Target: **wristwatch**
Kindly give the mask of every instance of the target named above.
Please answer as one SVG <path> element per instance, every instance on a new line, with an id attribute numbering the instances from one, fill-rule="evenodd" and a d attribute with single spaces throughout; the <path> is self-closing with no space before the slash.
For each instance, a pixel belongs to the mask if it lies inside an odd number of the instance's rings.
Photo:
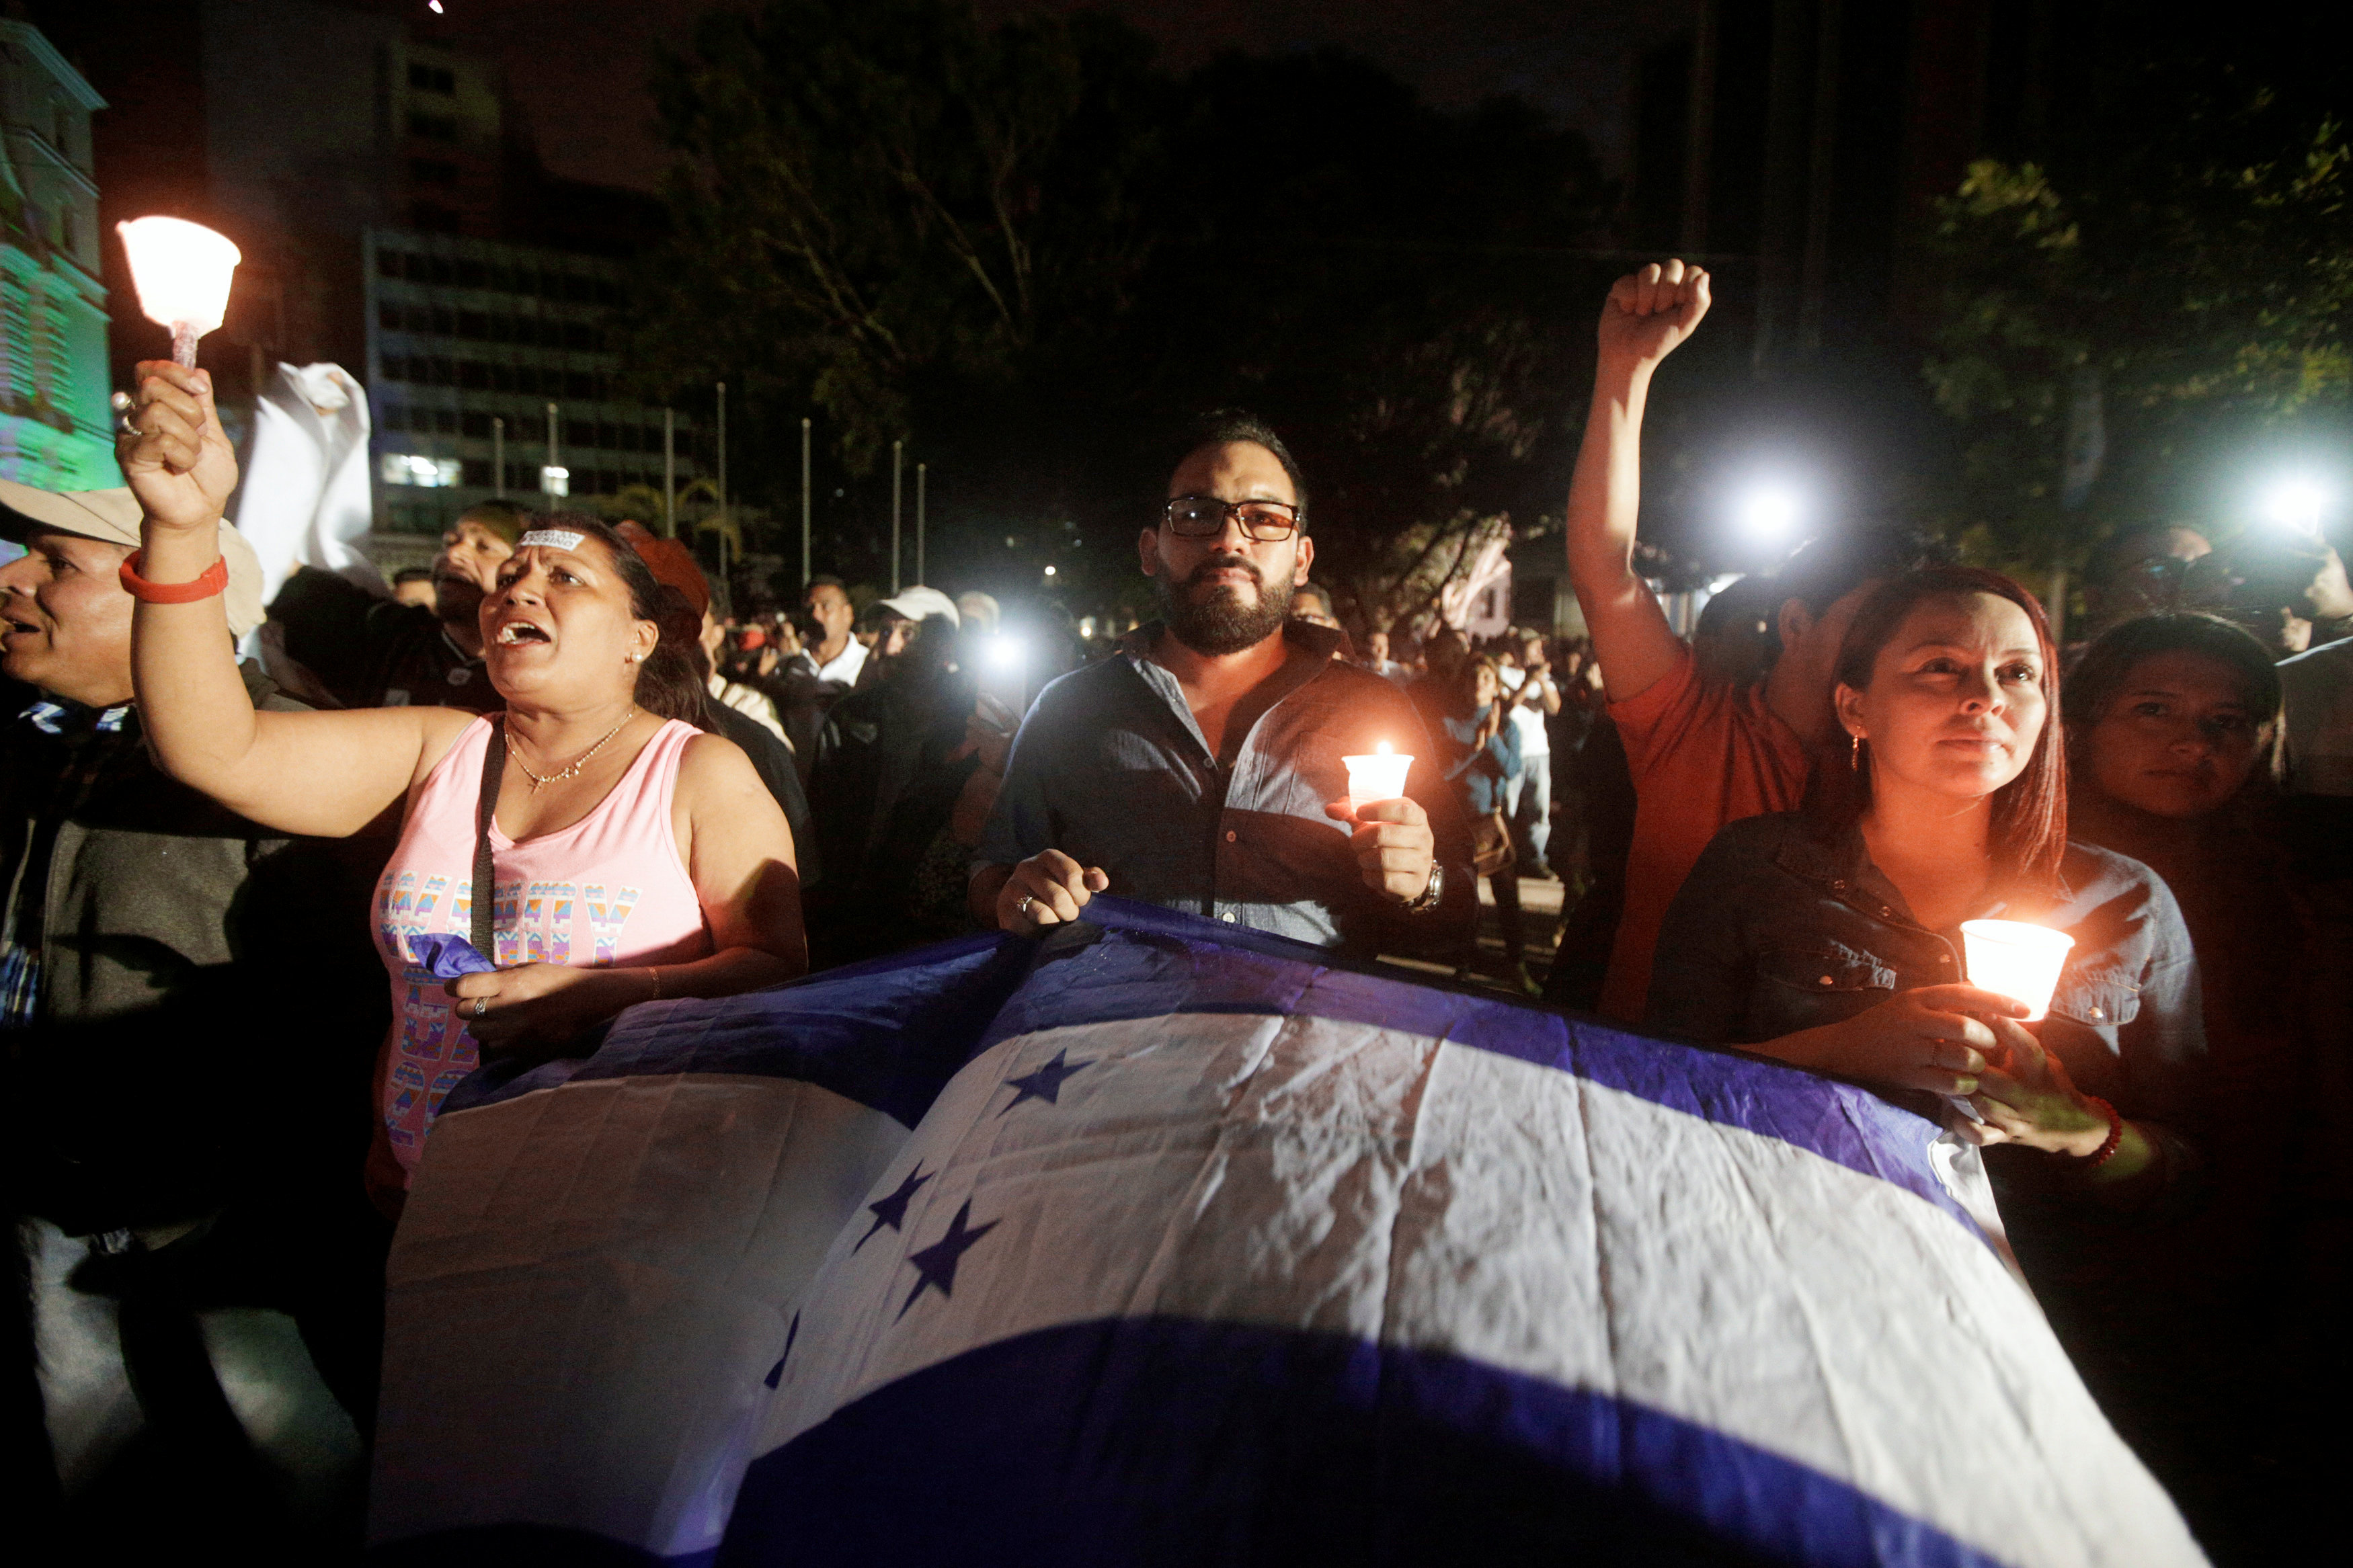
<path id="1" fill-rule="evenodd" d="M 1438 907 L 1443 896 L 1443 879 L 1442 866 L 1433 860 L 1428 882 L 1423 893 L 1399 906 L 1403 912 L 1413 914 L 1425 913 Z"/>

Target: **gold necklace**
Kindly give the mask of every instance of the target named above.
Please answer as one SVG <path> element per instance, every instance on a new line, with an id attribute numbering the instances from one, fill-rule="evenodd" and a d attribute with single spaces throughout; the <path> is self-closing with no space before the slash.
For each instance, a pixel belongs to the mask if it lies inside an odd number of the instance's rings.
<path id="1" fill-rule="evenodd" d="M 578 776 L 583 767 L 634 718 L 638 710 L 633 704 L 615 727 L 581 754 L 570 764 L 560 771 L 543 776 L 535 773 L 510 746 L 509 756 L 531 782 L 533 795 L 547 784 L 565 781 Z"/>

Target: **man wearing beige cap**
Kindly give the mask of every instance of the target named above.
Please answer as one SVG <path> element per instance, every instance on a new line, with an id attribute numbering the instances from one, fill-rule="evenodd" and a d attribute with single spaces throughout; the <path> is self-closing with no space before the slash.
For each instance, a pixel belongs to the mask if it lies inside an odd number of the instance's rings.
<path id="1" fill-rule="evenodd" d="M 118 580 L 121 563 L 140 544 L 141 510 L 128 489 L 55 493 L 0 479 L 0 538 L 24 547 L 27 553 L 0 569 L 0 591 L 9 619 L 0 641 L 0 667 L 12 678 L 71 700 L 100 709 L 130 701 L 131 597 Z M 232 631 L 240 636 L 262 619 L 259 563 L 248 542 L 225 524 L 221 541 L 229 573 L 227 607 Z"/>
<path id="2" fill-rule="evenodd" d="M 0 480 L 0 535 L 26 552 L 0 568 L 0 673 L 26 688 L 0 716 L 0 1050 L 16 1110 L 0 1155 L 28 1284 L 44 1414 L 68 1508 L 104 1492 L 129 1455 L 150 1454 L 228 1512 L 260 1521 L 280 1506 L 259 1479 L 281 1462 L 298 1472 L 356 1468 L 373 1378 L 383 1238 L 360 1194 L 368 1076 L 383 1009 L 365 921 L 371 874 L 360 849 L 282 837 L 247 822 L 161 773 L 142 742 L 131 669 L 132 604 L 121 575 L 140 540 L 141 510 L 127 489 L 57 494 Z M 222 526 L 229 630 L 239 635 L 261 621 L 259 563 L 244 539 Z M 260 1402 L 229 1403 L 207 1358 L 226 1355 Z M 235 1411 L 269 1407 L 275 1426 L 248 1433 Z M 249 673 L 257 703 L 297 707 Z"/>

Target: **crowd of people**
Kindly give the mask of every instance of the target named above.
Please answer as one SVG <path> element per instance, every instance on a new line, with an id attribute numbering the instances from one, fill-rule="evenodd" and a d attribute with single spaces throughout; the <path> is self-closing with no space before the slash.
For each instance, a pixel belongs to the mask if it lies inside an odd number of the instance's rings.
<path id="1" fill-rule="evenodd" d="M 1308 481 L 1276 432 L 1245 414 L 1211 415 L 1172 439 L 1137 543 L 1157 616 L 1099 644 L 1050 622 L 1011 647 L 995 600 L 919 585 L 875 597 L 821 574 L 786 612 L 735 614 L 685 546 L 630 523 L 480 505 L 451 526 L 429 571 L 385 590 L 305 568 L 263 605 L 257 563 L 224 518 L 237 470 L 203 372 L 146 363 L 121 447 L 128 489 L 63 494 L 0 486 L 0 531 L 26 552 L 0 571 L 0 650 L 15 721 L 0 760 L 0 1022 L 22 1110 L 5 1168 L 19 1229 L 11 1420 L 52 1521 L 99 1539 L 184 1540 L 209 1519 L 296 1561 L 351 1539 L 370 1414 L 383 1250 L 444 1099 L 471 1071 L 590 1052 L 605 1022 L 641 1001 L 729 995 L 974 929 L 1034 936 L 1082 920 L 1098 894 L 1137 900 L 1374 960 L 1405 957 L 1636 1028 L 1753 1053 L 1865 1085 L 1919 1112 L 1991 1177 L 2009 1245 L 2087 1381 L 2220 1552 L 2258 1555 L 2325 1472 L 2346 1360 L 2330 1321 L 2346 1277 L 2349 1022 L 2337 958 L 2353 927 L 2340 806 L 2353 783 L 2353 589 L 2316 537 L 2257 586 L 2279 604 L 2232 618 L 2245 583 L 2187 526 L 2122 535 L 2092 563 L 2084 642 L 2065 647 L 2036 595 L 1894 528 L 1834 531 L 1715 596 L 1686 642 L 1638 567 L 1641 424 L 1653 371 L 1705 318 L 1708 276 L 1672 262 L 1621 279 L 1601 311 L 1597 384 L 1568 501 L 1568 563 L 1586 635 L 1515 630 L 1477 641 L 1437 619 L 1348 627 L 1316 583 Z M 2028 920 L 2073 939 L 2048 1016 L 1970 980 L 1962 921 Z M 1355 799 L 1345 759 L 1388 749 L 1412 759 L 1394 798 Z M 1519 882 L 1557 878 L 1563 915 L 1548 941 L 1527 930 Z M 222 1367 L 234 1356 L 295 1415 L 258 1422 Z M 1500 968 L 1477 945 L 1482 883 L 1504 942 Z"/>

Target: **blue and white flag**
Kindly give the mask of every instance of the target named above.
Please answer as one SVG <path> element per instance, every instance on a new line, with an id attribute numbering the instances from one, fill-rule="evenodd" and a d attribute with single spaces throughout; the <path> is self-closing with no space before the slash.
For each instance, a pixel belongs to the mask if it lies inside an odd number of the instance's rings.
<path id="1" fill-rule="evenodd" d="M 2107 1426 L 2005 1259 L 1977 1169 L 1927 1122 L 1864 1091 L 1750 1058 L 1660 1042 L 1539 1009 L 1344 968 L 1315 949 L 1103 899 L 1085 927 L 1044 945 L 977 938 L 750 997 L 633 1009 L 594 1057 L 457 1096 L 432 1135 L 396 1247 L 372 1529 L 378 1561 L 804 1564 L 1558 1562 L 2164 1565 L 2203 1562 L 2169 1500 Z"/>

